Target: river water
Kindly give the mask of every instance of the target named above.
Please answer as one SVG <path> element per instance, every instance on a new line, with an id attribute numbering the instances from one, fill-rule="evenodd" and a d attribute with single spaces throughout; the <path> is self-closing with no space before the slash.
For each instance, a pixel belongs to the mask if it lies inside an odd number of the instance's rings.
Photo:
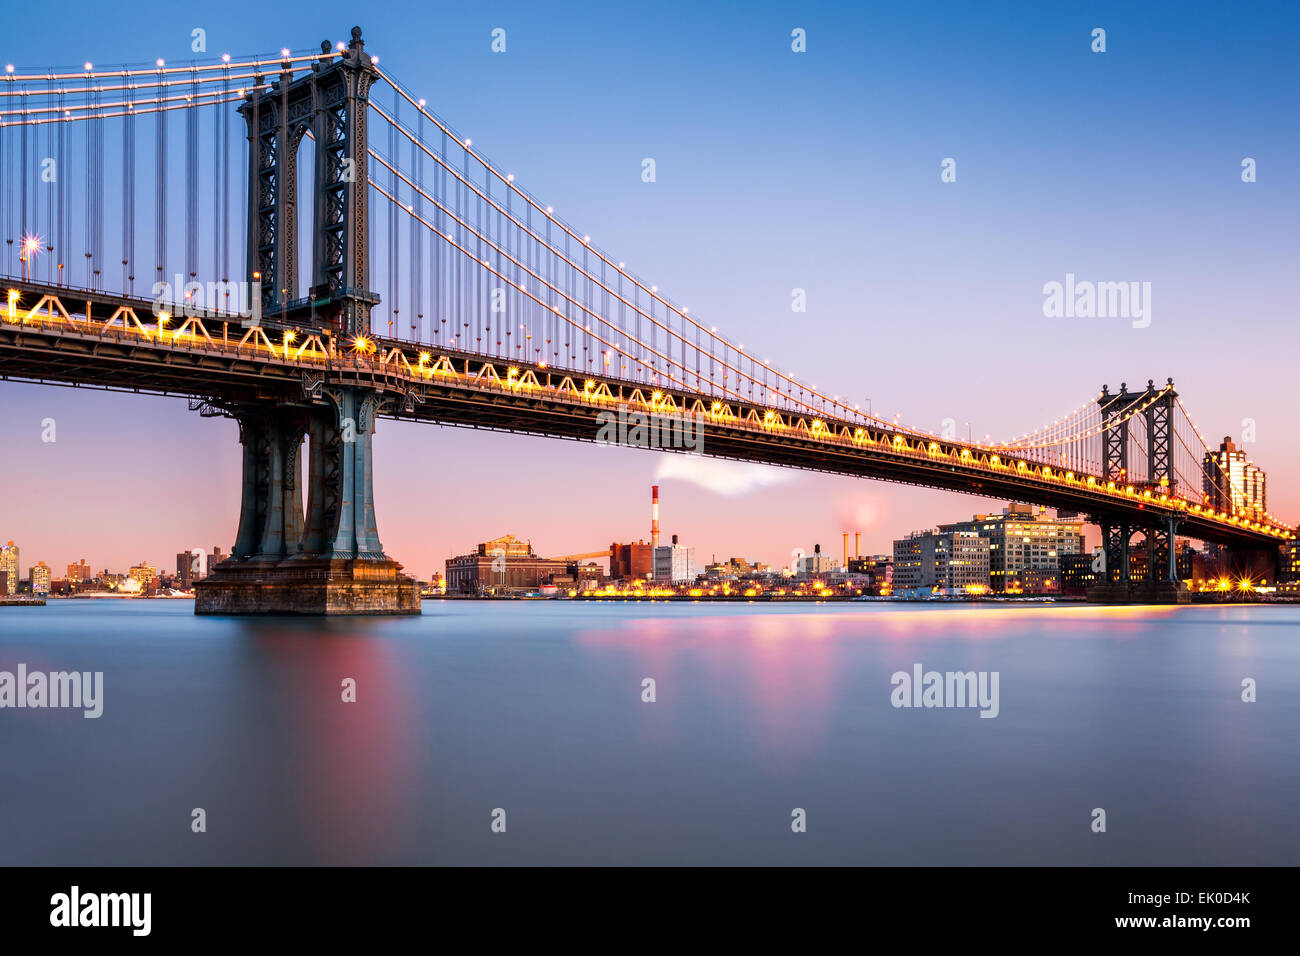
<path id="1" fill-rule="evenodd" d="M 1300 864 L 1300 606 L 1118 608 L 1074 605 L 712 604 L 426 601 L 419 619 L 196 619 L 188 601 L 62 600 L 40 608 L 0 608 L 0 670 L 103 672 L 102 717 L 87 720 L 78 709 L 0 709 L 0 864 L 1070 864 L 1201 865 Z M 922 671 L 997 673 L 997 717 L 981 717 L 977 707 L 895 707 L 892 674 Z M 1257 701 L 1242 701 L 1245 679 L 1255 680 Z M 207 831 L 193 833 L 194 810 L 202 809 Z M 1095 809 L 1105 810 L 1105 832 L 1094 832 Z M 355 703 L 342 700 L 348 679 L 355 682 Z"/>

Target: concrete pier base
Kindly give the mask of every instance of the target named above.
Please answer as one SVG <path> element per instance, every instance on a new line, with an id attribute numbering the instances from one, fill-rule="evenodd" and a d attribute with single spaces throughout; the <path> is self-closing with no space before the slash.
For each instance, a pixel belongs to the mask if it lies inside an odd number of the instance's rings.
<path id="1" fill-rule="evenodd" d="M 393 560 L 306 558 L 299 557 L 280 561 L 228 560 L 218 565 L 208 577 L 195 582 L 195 614 L 204 615 L 280 614 L 289 615 L 418 615 L 422 610 L 417 582 L 400 572 L 402 566 Z"/>
<path id="2" fill-rule="evenodd" d="M 195 613 L 202 615 L 410 615 L 422 613 L 418 585 L 384 552 L 376 526 L 372 474 L 372 438 L 376 416 L 386 400 L 382 393 L 364 388 L 326 389 L 317 404 L 231 406 L 227 411 L 239 424 L 244 456 L 240 516 L 232 557 L 216 566 L 207 577 L 195 582 Z M 309 468 L 304 511 L 301 460 L 304 440 L 308 440 Z"/>
<path id="3" fill-rule="evenodd" d="M 1191 592 L 1184 583 L 1164 581 L 1135 581 L 1137 582 L 1119 583 L 1109 582 L 1096 585 L 1086 591 L 1086 601 L 1093 603 L 1126 604 L 1191 604 Z"/>

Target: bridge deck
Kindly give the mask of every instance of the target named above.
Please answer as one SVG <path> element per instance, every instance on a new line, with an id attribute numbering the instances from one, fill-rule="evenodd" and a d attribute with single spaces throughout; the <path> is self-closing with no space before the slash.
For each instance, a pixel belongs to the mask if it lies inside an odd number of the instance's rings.
<path id="1" fill-rule="evenodd" d="M 662 425 L 698 429 L 700 451 L 707 455 L 937 488 L 1074 510 L 1096 518 L 1146 527 L 1176 516 L 1180 534 L 1244 547 L 1274 546 L 1294 535 L 1288 527 L 1212 512 L 1200 503 L 1159 489 L 1132 487 L 1034 461 L 1003 450 L 784 408 L 741 402 L 686 390 L 381 339 L 362 352 L 311 326 L 297 327 L 269 320 L 252 329 L 233 316 L 155 320 L 149 301 L 49 287 L 34 283 L 11 283 L 13 309 L 0 309 L 0 378 L 191 397 L 220 407 L 251 402 L 311 405 L 331 385 L 380 389 L 391 397 L 381 413 L 387 417 L 596 442 L 623 416 L 635 428 L 637 412 Z"/>

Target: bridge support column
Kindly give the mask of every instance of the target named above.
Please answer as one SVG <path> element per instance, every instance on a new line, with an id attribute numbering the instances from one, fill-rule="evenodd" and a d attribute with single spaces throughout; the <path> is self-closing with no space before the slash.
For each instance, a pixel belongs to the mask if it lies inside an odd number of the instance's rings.
<path id="1" fill-rule="evenodd" d="M 242 483 L 240 520 L 232 555 L 240 559 L 278 560 L 301 550 L 302 518 L 299 459 L 302 442 L 305 436 L 305 423 L 301 414 L 275 409 L 242 409 L 233 413 L 239 423 L 243 453 Z"/>
<path id="2" fill-rule="evenodd" d="M 1118 581 L 1126 585 L 1131 582 L 1130 551 L 1132 526 L 1125 520 L 1119 525 L 1120 545 L 1119 551 L 1120 557 L 1118 576 Z"/>
<path id="3" fill-rule="evenodd" d="M 376 525 L 373 490 L 372 438 L 383 395 L 363 388 L 329 389 L 324 401 L 309 408 L 232 410 L 240 425 L 244 459 L 239 531 L 232 557 L 195 585 L 197 614 L 420 614 L 418 587 L 383 550 Z M 303 440 L 309 435 L 308 504 L 304 517 L 300 477 Z"/>
<path id="4" fill-rule="evenodd" d="M 1127 523 L 1114 523 L 1104 520 L 1100 525 L 1102 536 L 1102 546 L 1105 554 L 1106 570 L 1106 582 L 1120 584 L 1127 584 L 1129 579 L 1129 541 L 1132 533 L 1131 528 Z"/>
<path id="5" fill-rule="evenodd" d="M 1176 518 L 1171 513 L 1166 520 L 1166 529 L 1165 533 L 1168 544 L 1167 553 L 1167 574 L 1165 580 L 1171 583 L 1179 583 L 1177 564 L 1177 556 L 1175 544 L 1176 527 L 1178 523 Z"/>
<path id="6" fill-rule="evenodd" d="M 1115 523 L 1107 519 L 1099 520 L 1107 566 L 1104 579 L 1087 590 L 1087 601 L 1103 603 L 1143 604 L 1189 603 L 1191 594 L 1177 578 L 1176 553 L 1173 547 L 1176 519 L 1173 515 L 1147 528 L 1145 546 L 1148 557 L 1148 572 L 1140 579 L 1134 579 L 1131 574 L 1129 541 L 1134 529 L 1125 521 Z"/>

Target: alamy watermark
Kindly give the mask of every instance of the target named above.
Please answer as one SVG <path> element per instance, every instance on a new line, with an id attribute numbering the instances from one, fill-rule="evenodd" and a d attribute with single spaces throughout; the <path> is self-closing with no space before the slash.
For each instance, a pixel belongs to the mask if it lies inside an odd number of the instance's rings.
<path id="1" fill-rule="evenodd" d="M 152 287 L 152 311 L 155 316 L 165 314 L 170 317 L 203 318 L 223 313 L 240 315 L 245 327 L 260 326 L 262 315 L 262 281 L 185 282 L 183 275 L 177 274 L 173 283 L 163 281 L 155 282 Z"/>
<path id="2" fill-rule="evenodd" d="M 891 705 L 896 708 L 924 707 L 929 708 L 979 708 L 981 718 L 996 718 L 1000 712 L 999 693 L 999 672 L 950 672 L 924 671 L 922 663 L 915 663 L 912 672 L 898 671 L 891 676 Z"/>
<path id="3" fill-rule="evenodd" d="M 1067 273 L 1064 282 L 1050 281 L 1043 285 L 1043 315 L 1048 318 L 1110 318 L 1131 319 L 1133 328 L 1147 328 L 1151 323 L 1151 283 L 1132 281 L 1107 282 L 1077 281 L 1074 273 Z"/>
<path id="4" fill-rule="evenodd" d="M 102 672 L 28 672 L 26 664 L 18 663 L 16 673 L 0 670 L 0 708 L 82 708 L 87 719 L 99 718 L 103 713 Z"/>
<path id="5" fill-rule="evenodd" d="M 692 417 L 649 413 L 631 409 L 625 404 L 620 404 L 617 411 L 605 410 L 596 415 L 599 426 L 596 439 L 598 444 L 657 449 L 678 449 L 697 454 L 702 453 L 704 433 L 703 425 Z"/>
<path id="6" fill-rule="evenodd" d="M 135 937 L 149 936 L 151 929 L 151 892 L 105 893 L 83 892 L 79 886 L 72 885 L 68 893 L 56 893 L 51 898 L 50 926 L 61 928 L 94 927 L 130 928 Z"/>

